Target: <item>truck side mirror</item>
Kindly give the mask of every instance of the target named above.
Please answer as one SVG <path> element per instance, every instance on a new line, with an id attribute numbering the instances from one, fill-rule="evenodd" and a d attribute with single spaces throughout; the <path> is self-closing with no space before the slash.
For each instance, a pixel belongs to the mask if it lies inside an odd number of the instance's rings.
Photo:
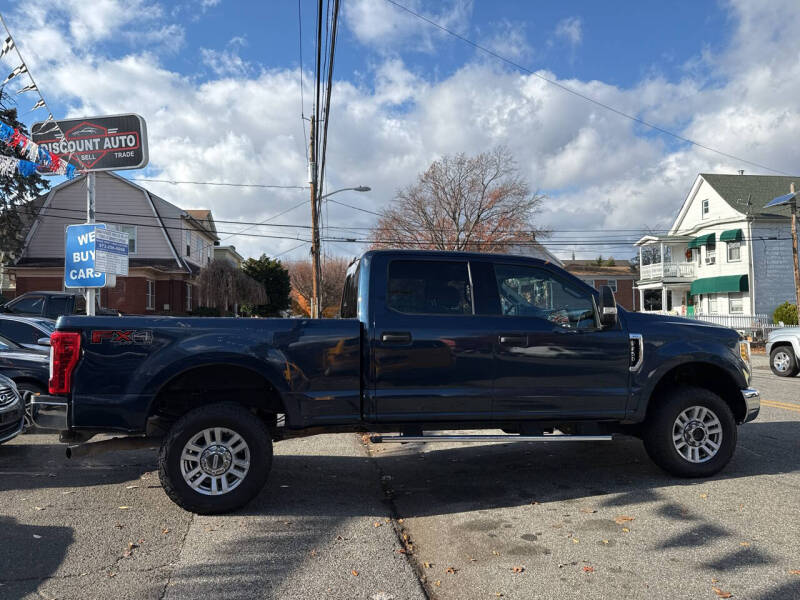
<path id="1" fill-rule="evenodd" d="M 49 337 L 42 337 L 37 340 L 37 345 L 44 346 L 51 346 L 51 342 Z"/>
<path id="2" fill-rule="evenodd" d="M 603 328 L 609 328 L 615 326 L 618 320 L 617 307 L 613 290 L 607 284 L 600 287 L 599 302 L 600 323 Z"/>

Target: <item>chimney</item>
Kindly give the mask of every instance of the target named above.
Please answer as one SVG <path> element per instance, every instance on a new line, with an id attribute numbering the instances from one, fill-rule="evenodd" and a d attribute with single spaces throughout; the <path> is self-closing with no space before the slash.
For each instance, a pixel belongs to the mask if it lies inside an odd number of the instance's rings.
<path id="1" fill-rule="evenodd" d="M 739 175 L 744 175 L 744 171 L 745 170 L 741 169 L 737 171 Z"/>

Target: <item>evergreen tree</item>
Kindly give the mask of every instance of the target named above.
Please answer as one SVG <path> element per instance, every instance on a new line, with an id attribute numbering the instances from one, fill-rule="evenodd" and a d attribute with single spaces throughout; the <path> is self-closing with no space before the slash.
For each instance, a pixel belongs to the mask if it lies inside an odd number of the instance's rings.
<path id="1" fill-rule="evenodd" d="M 263 253 L 259 259 L 249 258 L 241 265 L 244 273 L 263 285 L 268 300 L 265 304 L 245 307 L 250 314 L 261 316 L 276 316 L 279 311 L 287 309 L 290 305 L 290 279 L 288 271 L 280 261 L 268 257 Z"/>

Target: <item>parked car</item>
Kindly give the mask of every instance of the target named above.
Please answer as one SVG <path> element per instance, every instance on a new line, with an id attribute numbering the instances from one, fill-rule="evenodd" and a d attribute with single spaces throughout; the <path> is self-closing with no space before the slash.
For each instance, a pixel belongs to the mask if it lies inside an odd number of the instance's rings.
<path id="1" fill-rule="evenodd" d="M 0 444 L 12 439 L 22 431 L 24 424 L 24 412 L 23 403 L 20 392 L 12 380 L 0 374 Z"/>
<path id="2" fill-rule="evenodd" d="M 618 308 L 609 286 L 597 290 L 549 262 L 532 258 L 459 252 L 369 251 L 347 271 L 339 319 L 254 319 L 147 317 L 110 318 L 62 317 L 52 337 L 50 395 L 33 398 L 32 414 L 36 423 L 62 431 L 60 439 L 74 443 L 67 456 L 153 443 L 160 436 L 159 473 L 166 494 L 182 508 L 200 513 L 217 513 L 240 507 L 259 493 L 270 471 L 273 441 L 325 432 L 400 432 L 374 438 L 374 442 L 495 441 L 610 441 L 617 432 L 640 437 L 654 463 L 678 477 L 708 477 L 727 465 L 736 448 L 737 426 L 755 419 L 760 409 L 759 392 L 750 388 L 749 344 L 731 329 L 678 317 L 630 313 Z M 506 434 L 429 435 L 425 432 L 457 430 L 504 430 Z M 134 437 L 85 443 L 98 432 L 130 434 Z"/>
<path id="3" fill-rule="evenodd" d="M 49 337 L 55 329 L 55 320 L 38 317 L 26 317 L 9 314 L 0 314 L 0 335 L 23 346 L 28 349 L 49 353 Z"/>
<path id="4" fill-rule="evenodd" d="M 26 429 L 33 426 L 30 412 L 30 396 L 45 394 L 48 388 L 49 372 L 49 356 L 38 351 L 30 350 L 6 338 L 0 336 L 0 374 L 14 381 L 25 402 L 25 419 Z"/>
<path id="5" fill-rule="evenodd" d="M 800 364 L 798 364 L 798 357 L 800 357 L 800 327 L 786 327 L 774 330 L 769 333 L 766 345 L 766 352 L 770 358 L 770 368 L 774 374 L 783 377 L 792 377 L 797 375 L 800 370 Z"/>
<path id="6" fill-rule="evenodd" d="M 38 291 L 34 292 L 27 292 L 8 302 L 0 308 L 0 312 L 11 313 L 21 315 L 42 317 L 55 319 L 63 315 L 86 314 L 86 303 L 84 294 L 77 291 Z M 122 314 L 115 310 L 101 307 L 99 303 L 99 294 L 95 311 L 97 315 L 117 316 Z"/>

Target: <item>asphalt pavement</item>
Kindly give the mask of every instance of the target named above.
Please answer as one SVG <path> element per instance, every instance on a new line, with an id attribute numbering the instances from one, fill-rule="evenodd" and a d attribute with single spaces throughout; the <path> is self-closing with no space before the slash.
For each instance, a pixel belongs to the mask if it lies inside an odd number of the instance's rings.
<path id="1" fill-rule="evenodd" d="M 762 391 L 763 405 L 760 419 L 740 429 L 739 447 L 730 465 L 718 476 L 705 480 L 680 480 L 669 477 L 651 464 L 638 440 L 620 439 L 607 443 L 372 445 L 351 434 L 318 436 L 277 443 L 273 471 L 264 492 L 249 506 L 231 515 L 203 517 L 185 513 L 166 498 L 157 479 L 154 450 L 119 452 L 73 461 L 65 460 L 62 446 L 50 435 L 22 435 L 0 449 L 0 598 L 200 598 L 214 594 L 226 598 L 360 598 L 380 600 L 414 598 L 718 598 L 779 599 L 800 597 L 800 378 L 778 379 L 756 360 L 754 385 Z"/>

